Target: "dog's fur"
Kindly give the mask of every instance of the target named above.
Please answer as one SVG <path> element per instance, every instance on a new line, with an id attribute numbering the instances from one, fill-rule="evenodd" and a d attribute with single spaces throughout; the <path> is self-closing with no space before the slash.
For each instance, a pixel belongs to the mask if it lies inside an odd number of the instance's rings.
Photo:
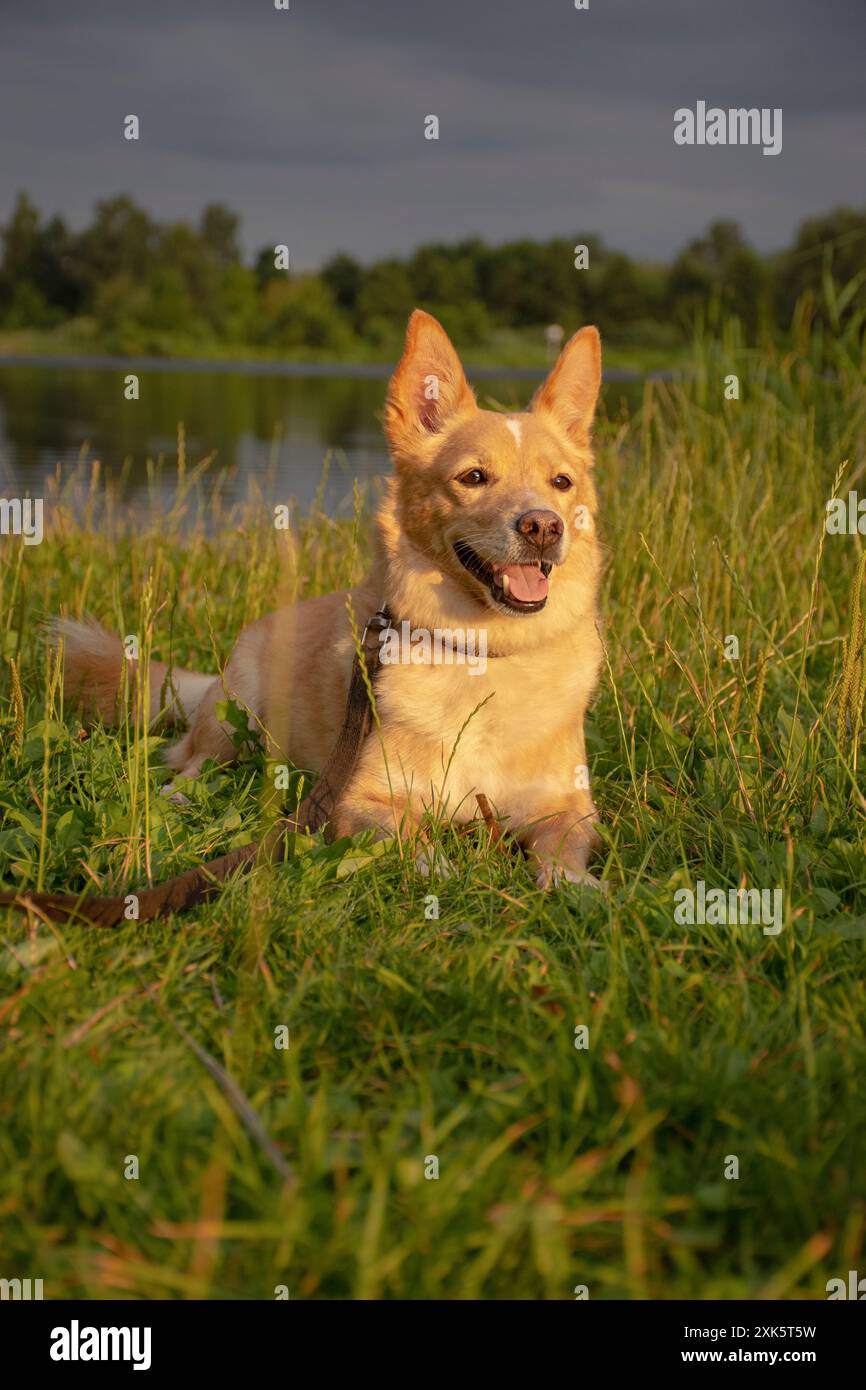
<path id="1" fill-rule="evenodd" d="M 482 790 L 536 865 L 540 883 L 590 880 L 586 863 L 595 842 L 593 801 L 575 771 L 586 766 L 583 720 L 602 662 L 596 610 L 600 557 L 595 531 L 596 496 L 591 476 L 590 429 L 601 379 L 601 340 L 593 327 L 573 336 L 526 412 L 508 416 L 479 409 L 452 344 L 437 320 L 418 310 L 410 318 L 404 353 L 390 383 L 384 423 L 395 469 L 378 516 L 374 566 L 349 596 L 360 623 L 385 602 L 395 621 L 434 633 L 487 629 L 488 659 L 484 674 L 443 662 L 382 665 L 376 695 L 382 737 L 370 736 L 334 816 L 334 831 L 347 835 L 371 827 L 381 834 L 408 833 L 428 810 L 463 822 L 475 817 L 475 793 Z M 182 777 L 197 777 L 206 758 L 228 763 L 236 756 L 230 729 L 216 718 L 216 703 L 231 694 L 267 729 L 272 752 L 305 769 L 320 770 L 342 725 L 354 649 L 344 591 L 298 603 L 255 622 L 241 633 L 221 678 L 173 669 L 174 706 L 192 722 L 166 759 Z M 66 691 L 103 719 L 114 717 L 125 655 L 119 640 L 94 624 L 60 619 L 55 627 L 64 644 Z M 547 602 L 523 604 L 502 593 L 503 573 L 539 561 L 552 566 Z M 156 717 L 167 668 L 154 661 L 150 669 L 151 715 Z M 463 565 L 453 547 L 462 543 L 487 565 L 481 574 Z M 516 523 L 530 513 L 545 518 L 533 535 L 519 533 Z M 543 592 L 548 584 L 536 576 L 532 591 Z M 563 522 L 561 536 L 549 514 Z"/>

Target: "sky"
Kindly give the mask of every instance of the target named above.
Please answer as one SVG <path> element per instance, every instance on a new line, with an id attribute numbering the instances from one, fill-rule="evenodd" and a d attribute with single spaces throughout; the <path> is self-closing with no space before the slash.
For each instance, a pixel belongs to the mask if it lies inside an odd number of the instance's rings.
<path id="1" fill-rule="evenodd" d="M 0 221 L 5 221 L 19 191 L 26 190 L 45 213 L 59 212 L 76 228 L 87 223 L 97 200 L 128 192 L 156 218 L 196 220 L 206 202 L 225 201 L 241 214 L 244 250 L 286 243 L 295 266 L 313 268 L 341 249 L 364 261 L 477 234 L 492 242 L 593 232 L 613 247 L 650 259 L 667 259 L 716 217 L 734 218 L 760 251 L 787 245 L 801 219 L 843 203 L 863 204 L 866 161 L 866 0 L 591 0 L 578 12 L 572 0 L 291 0 L 288 12 L 266 0 L 0 0 Z M 703 100 L 710 106 L 782 108 L 783 148 L 774 158 L 755 147 L 688 147 L 674 143 L 674 112 Z M 123 139 L 124 116 L 139 116 L 140 141 Z M 424 140 L 425 117 L 439 117 L 439 140 Z"/>

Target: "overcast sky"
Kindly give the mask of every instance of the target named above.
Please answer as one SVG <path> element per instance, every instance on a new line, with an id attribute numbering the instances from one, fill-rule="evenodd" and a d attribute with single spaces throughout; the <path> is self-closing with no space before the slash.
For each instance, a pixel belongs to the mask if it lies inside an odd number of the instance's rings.
<path id="1" fill-rule="evenodd" d="M 292 0 L 288 13 L 263 0 L 0 0 L 0 219 L 5 220 L 18 191 L 26 189 L 45 212 L 60 211 L 76 227 L 88 220 L 95 201 L 125 191 L 160 218 L 196 218 L 206 201 L 223 200 L 242 213 L 245 248 L 287 242 L 295 265 L 314 267 L 340 248 L 366 260 L 434 240 L 454 240 L 476 233 L 492 241 L 592 231 L 627 252 L 665 259 L 716 216 L 734 217 L 763 251 L 783 246 L 801 218 L 838 204 L 866 202 L 866 0 L 590 0 L 589 11 L 575 11 L 574 0 Z M 701 99 L 712 105 L 783 108 L 783 150 L 766 158 L 758 147 L 688 148 L 673 143 L 674 111 Z M 123 140 L 123 118 L 133 112 L 141 118 L 140 142 Z M 424 140 L 424 117 L 439 116 L 439 142 Z"/>

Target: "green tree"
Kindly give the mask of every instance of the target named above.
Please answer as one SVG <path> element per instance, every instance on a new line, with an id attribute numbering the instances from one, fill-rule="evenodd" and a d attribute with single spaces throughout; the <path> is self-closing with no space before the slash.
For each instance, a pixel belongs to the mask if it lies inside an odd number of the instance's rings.
<path id="1" fill-rule="evenodd" d="M 337 308 L 330 290 L 318 276 L 287 277 L 268 283 L 262 294 L 261 311 L 257 329 L 257 340 L 264 346 L 283 349 L 309 349 L 338 355 L 351 350 L 353 343 L 350 327 Z"/>
<path id="2" fill-rule="evenodd" d="M 415 299 L 419 302 L 427 301 L 458 306 L 468 301 L 477 300 L 479 293 L 477 266 L 472 256 L 458 253 L 454 248 L 436 246 L 422 246 L 416 250 L 406 266 Z"/>
<path id="3" fill-rule="evenodd" d="M 729 220 L 718 220 L 710 225 L 704 235 L 690 242 L 675 260 L 670 272 L 668 300 L 671 313 L 684 328 L 690 329 L 699 313 L 705 313 L 710 323 L 718 323 L 723 315 L 734 314 L 742 321 L 747 337 L 753 341 L 770 316 L 772 296 L 772 278 L 769 268 L 746 242 L 738 224 Z"/>
<path id="4" fill-rule="evenodd" d="M 3 257 L 0 266 L 0 312 L 9 327 L 43 327 L 80 312 L 86 295 L 86 287 L 80 272 L 76 241 L 61 218 L 54 216 L 44 227 L 40 222 L 40 214 L 26 194 L 20 194 L 9 222 L 3 232 Z"/>
<path id="5" fill-rule="evenodd" d="M 272 281 L 286 279 L 288 271 L 277 269 L 275 262 L 275 248 L 271 246 L 264 246 L 257 254 L 254 264 L 254 272 L 258 289 L 261 290 Z"/>
<path id="6" fill-rule="evenodd" d="M 211 203 L 204 208 L 200 221 L 200 234 L 201 238 L 219 264 L 224 267 L 239 263 L 240 259 L 239 237 L 240 217 L 222 203 Z"/>
<path id="7" fill-rule="evenodd" d="M 11 218 L 3 232 L 3 273 L 10 281 L 31 279 L 39 236 L 40 214 L 25 192 L 18 195 Z"/>
<path id="8" fill-rule="evenodd" d="M 777 288 L 776 304 L 780 322 L 784 326 L 789 325 L 796 301 L 805 294 L 810 295 L 819 313 L 826 314 L 823 308 L 825 272 L 830 274 L 838 291 L 852 282 L 866 269 L 866 210 L 840 206 L 824 215 L 806 220 L 800 226 L 792 246 L 778 257 L 777 264 Z M 850 301 L 847 311 L 866 310 L 866 288 L 862 285 Z"/>
<path id="9" fill-rule="evenodd" d="M 574 242 L 563 237 L 543 243 L 522 240 L 491 249 L 485 257 L 480 270 L 480 280 L 483 302 L 501 323 L 511 326 L 537 326 L 557 321 L 571 328 L 582 316 L 585 289 L 584 272 L 575 269 Z"/>
<path id="10" fill-rule="evenodd" d="M 363 270 L 359 263 L 346 253 L 338 253 L 323 266 L 320 272 L 321 277 L 329 289 L 336 303 L 348 316 L 353 317 L 356 311 L 359 291 L 363 277 Z"/>
<path id="11" fill-rule="evenodd" d="M 140 208 L 126 194 L 97 203 L 93 222 L 80 238 L 79 253 L 82 273 L 92 293 L 113 276 L 127 274 L 133 277 L 146 277 L 155 263 L 159 241 L 159 229 L 144 210 Z"/>
<path id="12" fill-rule="evenodd" d="M 355 325 L 360 336 L 380 346 L 402 333 L 407 319 L 415 305 L 412 286 L 405 266 L 396 259 L 377 262 L 364 273 L 357 297 Z"/>
<path id="13" fill-rule="evenodd" d="M 606 336 L 620 338 L 629 336 L 629 326 L 650 317 L 651 311 L 647 280 L 640 267 L 624 254 L 616 253 L 604 258 L 596 271 L 590 270 L 594 292 L 591 297 L 594 310 L 592 317 Z"/>

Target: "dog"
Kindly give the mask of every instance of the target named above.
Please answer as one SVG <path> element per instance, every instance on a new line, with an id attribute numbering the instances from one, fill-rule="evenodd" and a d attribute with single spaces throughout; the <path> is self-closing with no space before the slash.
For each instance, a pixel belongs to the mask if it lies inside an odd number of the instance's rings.
<path id="1" fill-rule="evenodd" d="M 475 793 L 483 792 L 533 865 L 542 888 L 566 881 L 596 884 L 586 865 L 599 840 L 587 769 L 583 718 L 597 683 L 602 659 L 597 610 L 601 557 L 597 534 L 591 429 L 601 382 L 601 340 L 595 327 L 582 328 L 566 345 L 526 411 L 506 415 L 480 408 L 449 337 L 435 317 L 416 309 L 409 321 L 403 354 L 389 384 L 383 422 L 394 468 L 377 515 L 372 568 L 357 587 L 284 607 L 243 629 L 221 676 L 150 665 L 150 718 L 160 715 L 160 690 L 171 684 L 173 713 L 187 715 L 189 727 L 165 758 L 179 778 L 196 778 L 207 759 L 229 764 L 237 755 L 231 727 L 217 717 L 217 704 L 230 695 L 267 734 L 269 751 L 305 770 L 320 771 L 341 729 L 356 643 L 348 604 L 358 623 L 385 606 L 397 629 L 431 634 L 442 640 L 380 667 L 376 685 L 377 735 L 368 737 L 333 815 L 332 830 L 341 836 L 372 829 L 379 836 L 411 836 L 430 812 L 459 823 L 475 819 Z M 115 717 L 126 654 L 119 639 L 93 623 L 58 619 L 54 636 L 62 641 L 66 693 L 107 722 Z M 483 634 L 486 661 L 460 664 L 466 633 Z"/>

